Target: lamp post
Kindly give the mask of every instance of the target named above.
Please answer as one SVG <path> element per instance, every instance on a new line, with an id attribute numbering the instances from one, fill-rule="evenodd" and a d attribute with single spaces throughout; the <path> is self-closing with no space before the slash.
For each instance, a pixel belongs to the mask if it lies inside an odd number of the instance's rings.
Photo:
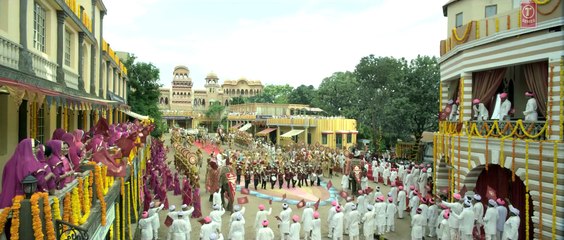
<path id="1" fill-rule="evenodd" d="M 29 199 L 34 192 L 35 194 L 37 187 L 37 180 L 34 176 L 30 175 L 28 175 L 23 179 L 21 183 L 23 188 L 23 192 L 25 193 L 26 199 Z"/>

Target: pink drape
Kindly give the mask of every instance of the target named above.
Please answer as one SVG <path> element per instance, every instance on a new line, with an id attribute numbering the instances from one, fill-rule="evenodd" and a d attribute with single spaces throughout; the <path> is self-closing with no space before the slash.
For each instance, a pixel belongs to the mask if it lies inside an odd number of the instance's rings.
<path id="1" fill-rule="evenodd" d="M 548 86 L 548 62 L 544 61 L 543 62 L 539 62 L 528 64 L 523 65 L 523 70 L 526 83 L 530 91 L 534 92 L 538 107 L 538 111 L 542 116 L 546 117 Z"/>
<path id="2" fill-rule="evenodd" d="M 493 111 L 489 106 L 494 98 L 498 88 L 502 82 L 506 72 L 506 68 L 499 68 L 501 69 L 496 69 L 473 73 L 472 90 L 472 95 L 474 99 L 479 99 L 490 111 L 490 115 Z"/>

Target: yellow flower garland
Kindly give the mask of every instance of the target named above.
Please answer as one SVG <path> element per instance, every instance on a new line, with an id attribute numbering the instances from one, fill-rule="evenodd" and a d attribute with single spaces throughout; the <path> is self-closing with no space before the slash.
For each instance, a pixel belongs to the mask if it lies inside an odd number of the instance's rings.
<path id="1" fill-rule="evenodd" d="M 101 208 L 101 224 L 102 226 L 106 226 L 106 217 L 107 213 L 106 212 L 106 203 L 104 198 L 103 187 L 102 177 L 101 168 L 99 165 L 95 165 L 95 176 L 97 197 L 100 202 Z"/>
<path id="2" fill-rule="evenodd" d="M 79 221 L 79 224 L 84 224 L 87 220 L 89 216 L 90 210 L 90 202 L 91 200 L 89 192 L 89 181 L 88 179 L 84 179 L 84 184 L 82 190 L 81 200 L 82 212 L 83 214 Z"/>
<path id="3" fill-rule="evenodd" d="M 71 207 L 72 211 L 71 216 L 71 220 L 70 222 L 75 225 L 79 225 L 79 220 L 81 219 L 81 215 L 80 211 L 81 211 L 80 201 L 78 193 L 78 188 L 76 187 L 72 189 L 71 200 Z"/>
<path id="4" fill-rule="evenodd" d="M 131 188 L 130 183 L 126 183 L 127 187 L 128 196 L 127 201 L 128 205 L 127 203 L 127 225 L 130 233 L 132 233 L 131 224 L 131 220 L 130 216 L 131 206 L 130 201 L 131 203 Z M 133 234 L 129 234 L 130 240 L 132 240 Z"/>
<path id="5" fill-rule="evenodd" d="M 507 15 L 507 30 L 510 30 L 511 26 L 511 19 L 510 15 Z"/>
<path id="6" fill-rule="evenodd" d="M 60 207 L 60 203 L 58 197 L 54 196 L 53 199 L 53 206 L 52 211 L 54 214 L 54 219 L 57 220 L 62 220 L 61 216 Z"/>
<path id="7" fill-rule="evenodd" d="M 556 239 L 556 221 L 557 223 L 556 217 L 557 195 L 558 177 L 558 144 L 555 140 L 553 147 L 554 150 L 553 155 L 553 184 L 552 205 L 552 235 L 553 239 Z"/>
<path id="8" fill-rule="evenodd" d="M 1 214 L 0 217 L 0 234 L 3 233 L 5 225 L 6 221 L 7 223 L 9 213 L 11 212 L 11 207 L 7 207 L 3 209 Z"/>
<path id="9" fill-rule="evenodd" d="M 120 235 L 120 234 L 122 230 L 120 227 L 120 206 L 119 201 L 115 203 L 116 205 L 116 210 L 115 208 L 116 214 L 115 212 L 116 218 L 116 238 L 114 239 L 121 240 Z"/>
<path id="10" fill-rule="evenodd" d="M 476 23 L 476 37 L 474 38 L 479 39 L 480 37 L 480 23 L 478 20 Z"/>
<path id="11" fill-rule="evenodd" d="M 70 222 L 71 220 L 72 211 L 71 194 L 69 193 L 67 193 L 63 201 L 63 221 Z M 64 231 L 68 228 L 67 226 L 63 226 Z M 65 239 L 66 239 L 66 237 L 62 238 Z"/>
<path id="12" fill-rule="evenodd" d="M 10 228 L 10 232 L 11 236 L 10 235 L 10 240 L 19 240 L 19 236 L 20 218 L 20 214 L 21 202 L 24 198 L 24 196 L 22 195 L 18 195 L 13 198 L 12 213 L 12 224 Z"/>
<path id="13" fill-rule="evenodd" d="M 433 179 L 436 179 L 436 172 L 438 168 L 437 165 L 437 136 L 436 132 L 433 136 L 433 166 L 434 168 L 432 174 L 433 172 Z M 436 188 L 436 184 L 432 184 L 433 188 L 433 194 L 437 195 Z"/>
<path id="14" fill-rule="evenodd" d="M 497 16 L 495 19 L 495 29 L 496 33 L 499 32 L 499 19 Z"/>
<path id="15" fill-rule="evenodd" d="M 516 142 L 515 139 L 513 139 L 512 144 L 512 163 L 511 167 L 512 177 L 512 182 L 515 182 L 515 146 Z"/>
<path id="16" fill-rule="evenodd" d="M 30 199 L 32 218 L 32 224 L 33 234 L 36 240 L 37 239 L 42 239 L 44 238 L 42 220 L 41 222 L 39 204 L 40 193 L 37 192 L 32 195 Z"/>
<path id="17" fill-rule="evenodd" d="M 532 0 L 538 5 L 543 5 L 548 3 L 552 0 Z"/>
<path id="18" fill-rule="evenodd" d="M 504 138 L 501 138 L 500 141 L 500 163 L 501 167 L 505 168 L 505 164 L 504 147 Z"/>
<path id="19" fill-rule="evenodd" d="M 467 26 L 464 32 L 464 35 L 461 37 L 458 36 L 457 29 L 455 28 L 452 29 L 452 34 L 455 40 L 458 44 L 466 42 L 469 36 L 470 31 L 474 22 L 475 21 L 470 21 L 467 25 Z"/>
<path id="20" fill-rule="evenodd" d="M 55 234 L 53 220 L 51 212 L 51 205 L 50 207 L 49 197 L 48 193 L 44 192 L 42 193 L 41 193 L 43 200 L 43 204 L 44 210 L 43 208 L 45 221 L 45 226 L 47 234 L 47 240 L 56 240 L 56 236 Z"/>
<path id="21" fill-rule="evenodd" d="M 529 175 L 528 171 L 529 165 L 528 160 L 529 162 L 529 140 L 526 140 L 525 143 L 525 179 L 526 193 L 525 212 L 525 219 L 529 219 L 529 197 L 530 199 L 529 190 Z M 526 223 L 526 233 L 529 233 L 529 221 L 525 221 Z M 530 239 L 529 238 L 529 234 L 526 234 L 526 240 Z"/>
<path id="22" fill-rule="evenodd" d="M 93 195 L 93 192 L 92 188 L 94 184 L 94 182 L 92 174 L 94 174 L 95 173 L 91 173 L 88 177 L 89 186 L 88 187 L 88 192 L 89 198 L 88 202 L 89 210 L 91 207 Z"/>

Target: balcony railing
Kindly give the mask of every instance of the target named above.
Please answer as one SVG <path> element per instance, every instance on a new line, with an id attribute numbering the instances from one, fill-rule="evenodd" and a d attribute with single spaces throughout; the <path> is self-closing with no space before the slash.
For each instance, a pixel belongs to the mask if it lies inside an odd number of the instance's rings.
<path id="1" fill-rule="evenodd" d="M 57 73 L 56 69 L 58 65 L 56 63 L 52 62 L 44 57 L 32 52 L 30 52 L 30 53 L 32 57 L 32 66 L 36 76 L 51 81 L 56 81 Z"/>
<path id="2" fill-rule="evenodd" d="M 544 140 L 548 138 L 546 134 L 550 134 L 547 130 L 548 126 L 548 122 L 544 121 L 526 122 L 521 120 L 513 121 L 500 121 L 502 122 L 497 121 L 472 121 L 461 123 L 463 122 L 447 122 L 449 121 L 440 122 L 440 133 L 447 134 L 463 134 L 467 136 L 479 137 L 507 138 L 531 139 L 534 140 Z"/>
<path id="3" fill-rule="evenodd" d="M 16 69 L 18 68 L 19 58 L 19 49 L 20 45 L 11 41 L 0 36 L 0 65 L 3 65 L 12 68 Z"/>
<path id="4" fill-rule="evenodd" d="M 78 89 L 78 81 L 79 75 L 76 74 L 70 71 L 65 69 L 64 71 L 65 75 L 64 73 L 65 82 L 67 86 L 74 89 Z"/>

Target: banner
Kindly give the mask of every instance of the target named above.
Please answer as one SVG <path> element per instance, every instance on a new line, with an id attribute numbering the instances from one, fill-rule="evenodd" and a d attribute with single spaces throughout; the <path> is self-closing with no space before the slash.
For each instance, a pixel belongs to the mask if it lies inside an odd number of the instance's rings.
<path id="1" fill-rule="evenodd" d="M 533 28 L 537 27 L 537 6 L 535 2 L 531 1 L 521 2 L 521 27 L 524 28 Z"/>

